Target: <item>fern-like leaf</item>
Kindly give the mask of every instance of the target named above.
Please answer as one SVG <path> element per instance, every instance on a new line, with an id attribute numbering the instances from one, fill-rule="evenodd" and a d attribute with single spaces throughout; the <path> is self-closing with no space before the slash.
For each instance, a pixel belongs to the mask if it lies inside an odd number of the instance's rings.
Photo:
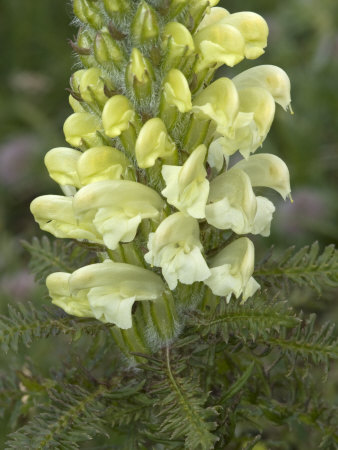
<path id="1" fill-rule="evenodd" d="M 294 312 L 288 307 L 286 302 L 282 301 L 277 302 L 273 301 L 269 301 L 259 295 L 250 299 L 242 305 L 239 300 L 234 300 L 228 304 L 225 302 L 221 302 L 215 312 L 211 315 L 207 313 L 193 318 L 192 325 L 197 322 L 198 328 L 202 333 L 202 335 L 215 334 L 221 334 L 224 340 L 228 342 L 230 334 L 234 334 L 243 338 L 241 339 L 255 339 L 260 336 L 265 336 L 272 330 L 279 331 L 281 327 L 291 328 L 296 326 L 301 320 L 296 317 Z"/>
<path id="2" fill-rule="evenodd" d="M 28 348 L 34 339 L 46 338 L 50 336 L 54 336 L 61 334 L 72 335 L 78 339 L 82 334 L 96 335 L 103 330 L 108 330 L 110 326 L 95 320 L 78 319 L 64 314 L 61 310 L 38 310 L 33 304 L 29 303 L 26 305 L 20 303 L 17 307 L 9 306 L 9 312 L 8 316 L 0 316 L 0 347 L 5 353 L 10 349 L 17 352 L 20 342 Z"/>
<path id="3" fill-rule="evenodd" d="M 28 423 L 10 436 L 6 449 L 22 449 L 39 450 L 53 448 L 61 448 L 65 450 L 69 450 L 79 448 L 76 442 L 87 441 L 97 434 L 106 434 L 100 418 L 103 414 L 105 407 L 99 400 L 104 391 L 108 388 L 104 386 L 99 386 L 95 391 L 91 392 L 77 386 L 72 385 L 61 393 L 57 391 L 50 391 L 52 403 L 52 407 L 50 406 Z"/>
<path id="4" fill-rule="evenodd" d="M 11 449 L 21 449 L 38 450 L 56 448 L 67 450 L 81 448 L 77 443 L 90 440 L 96 435 L 101 434 L 109 438 L 107 430 L 111 429 L 111 416 L 113 411 L 109 406 L 113 404 L 118 411 L 118 404 L 129 398 L 137 397 L 138 393 L 143 387 L 144 381 L 138 382 L 132 381 L 120 387 L 122 377 L 115 377 L 112 382 L 108 381 L 91 389 L 72 384 L 54 384 L 53 388 L 48 389 L 49 404 L 40 406 L 40 414 L 36 416 L 28 423 L 11 435 L 6 448 Z"/>
<path id="5" fill-rule="evenodd" d="M 215 429 L 216 425 L 213 421 L 217 415 L 217 409 L 213 407 L 205 407 L 207 397 L 202 391 L 196 381 L 188 377 L 184 377 L 180 374 L 176 373 L 172 366 L 171 361 L 169 348 L 167 348 L 165 354 L 165 377 L 159 384 L 157 388 L 162 394 L 159 401 L 161 408 L 158 417 L 161 421 L 159 433 L 157 433 L 157 439 L 163 440 L 161 436 L 170 436 L 170 442 L 184 438 L 184 448 L 197 450 L 208 450 L 214 448 L 214 445 L 218 438 L 210 432 Z M 183 441 L 182 444 L 175 448 L 182 448 Z M 181 372 L 182 368 L 177 371 Z"/>
<path id="6" fill-rule="evenodd" d="M 60 239 L 54 240 L 50 239 L 46 236 L 44 236 L 40 239 L 34 237 L 31 244 L 26 241 L 22 241 L 22 244 L 26 250 L 28 250 L 31 256 L 29 267 L 38 282 L 44 283 L 45 279 L 50 273 L 57 272 L 72 272 L 78 268 L 89 263 L 93 259 L 93 255 L 89 250 L 73 241 L 66 242 Z"/>
<path id="7" fill-rule="evenodd" d="M 310 246 L 307 246 L 296 252 L 294 247 L 289 248 L 282 256 L 277 259 L 269 257 L 259 266 L 255 272 L 255 276 L 263 285 L 272 286 L 279 288 L 288 288 L 290 283 L 300 286 L 310 286 L 320 294 L 324 287 L 338 287 L 338 250 L 332 245 L 327 246 L 321 254 L 319 252 L 319 244 L 316 242 Z"/>
<path id="8" fill-rule="evenodd" d="M 323 364 L 326 376 L 330 360 L 334 360 L 338 359 L 338 340 L 334 333 L 335 327 L 333 323 L 327 323 L 318 329 L 315 328 L 316 314 L 311 314 L 309 318 L 300 324 L 290 333 L 284 328 L 278 335 L 270 335 L 259 343 L 276 347 L 278 347 L 288 358 L 294 367 L 298 359 L 317 364 Z"/>

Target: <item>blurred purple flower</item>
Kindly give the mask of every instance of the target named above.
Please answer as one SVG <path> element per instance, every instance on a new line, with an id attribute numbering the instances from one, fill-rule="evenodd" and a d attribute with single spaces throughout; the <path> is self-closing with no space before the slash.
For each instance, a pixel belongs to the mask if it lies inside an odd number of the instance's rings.
<path id="1" fill-rule="evenodd" d="M 0 183 L 6 186 L 12 186 L 21 181 L 25 174 L 27 174 L 27 168 L 33 156 L 36 152 L 37 147 L 37 138 L 33 135 L 28 134 L 16 137 L 0 145 Z"/>
<path id="2" fill-rule="evenodd" d="M 1 290 L 5 295 L 10 297 L 14 300 L 19 300 L 28 298 L 32 293 L 35 288 L 34 276 L 25 269 L 22 269 L 10 275 L 8 274 L 0 280 L 0 286 Z"/>
<path id="3" fill-rule="evenodd" d="M 286 234 L 299 235 L 313 231 L 312 230 L 312 224 L 324 221 L 328 218 L 329 210 L 325 196 L 322 193 L 310 188 L 303 188 L 292 192 L 294 203 L 288 202 L 278 204 L 278 212 L 275 218 L 275 224 L 279 232 Z"/>

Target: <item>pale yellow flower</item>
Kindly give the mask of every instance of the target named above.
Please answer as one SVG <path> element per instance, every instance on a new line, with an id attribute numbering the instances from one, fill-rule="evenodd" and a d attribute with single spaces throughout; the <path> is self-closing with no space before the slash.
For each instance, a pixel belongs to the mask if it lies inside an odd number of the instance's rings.
<path id="1" fill-rule="evenodd" d="M 266 89 L 273 96 L 274 100 L 286 110 L 292 106 L 290 106 L 291 100 L 291 96 L 290 92 L 291 88 L 289 77 L 283 69 L 273 65 L 261 65 L 249 69 L 241 73 L 232 79 L 237 88 L 240 89 L 251 87 L 257 87 Z"/>
<path id="2" fill-rule="evenodd" d="M 101 121 L 95 116 L 89 113 L 85 112 L 81 113 L 75 113 L 68 117 L 65 122 L 63 129 L 66 141 L 71 145 L 75 147 L 81 147 L 85 144 L 90 147 L 102 145 L 102 139 L 98 132 L 103 132 Z"/>
<path id="3" fill-rule="evenodd" d="M 243 159 L 228 171 L 216 177 L 210 184 L 210 192 L 207 206 L 206 207 L 206 218 L 209 223 L 219 229 L 231 229 L 238 234 L 245 234 L 247 233 L 260 234 L 267 237 L 270 233 L 270 225 L 275 208 L 271 201 L 263 197 L 256 197 L 252 188 L 258 186 L 271 188 L 277 191 L 285 199 L 290 193 L 290 187 L 289 172 L 284 162 L 276 156 L 268 154 L 251 155 L 247 160 Z"/>
<path id="4" fill-rule="evenodd" d="M 119 136 L 122 132 L 128 129 L 130 122 L 133 122 L 135 118 L 135 112 L 129 100 L 125 96 L 121 95 L 115 95 L 108 100 L 104 107 L 102 114 L 102 119 L 104 130 L 107 136 L 111 137 L 115 137 Z"/>
<path id="5" fill-rule="evenodd" d="M 99 181 L 108 180 L 116 180 L 126 176 L 128 167 L 130 164 L 125 155 L 120 151 L 115 148 L 108 146 L 103 146 L 99 147 L 94 147 L 83 153 L 77 162 L 77 173 L 82 186 Z"/>
<path id="6" fill-rule="evenodd" d="M 103 322 L 116 324 L 120 328 L 127 329 L 132 327 L 132 307 L 135 301 L 151 300 L 156 301 L 161 295 L 164 290 L 165 286 L 160 277 L 153 272 L 143 268 L 129 264 L 117 263 L 107 260 L 104 262 L 83 267 L 73 272 L 69 279 L 69 286 L 70 292 L 74 301 L 87 298 L 88 303 L 95 318 Z"/>
<path id="7" fill-rule="evenodd" d="M 291 194 L 290 181 L 290 177 L 288 167 L 282 159 L 272 154 L 261 154 L 253 155 L 246 160 L 242 160 L 235 165 L 236 169 L 242 170 L 250 177 L 251 186 L 268 187 L 278 192 L 282 196 L 284 200 Z"/>
<path id="8" fill-rule="evenodd" d="M 192 110 L 198 119 L 211 119 L 217 126 L 217 131 L 220 133 L 225 134 L 229 133 L 235 118 L 238 113 L 239 107 L 239 99 L 237 89 L 230 79 L 226 78 L 220 78 L 212 83 L 195 97 Z"/>
<path id="9" fill-rule="evenodd" d="M 73 204 L 75 215 L 81 220 L 91 222 L 97 231 L 101 235 L 106 246 L 113 250 L 117 247 L 119 242 L 129 242 L 134 239 L 139 225 L 143 219 L 147 218 L 152 219 L 158 219 L 164 204 L 163 200 L 157 192 L 143 184 L 131 181 L 123 180 L 107 180 L 90 184 L 80 189 L 75 195 Z"/>
<path id="10" fill-rule="evenodd" d="M 49 275 L 46 279 L 46 285 L 49 292 L 49 295 L 52 299 L 52 303 L 61 308 L 68 314 L 79 317 L 94 318 L 94 314 L 90 306 L 88 299 L 86 295 L 80 295 L 75 298 L 71 295 L 69 284 L 69 280 L 72 274 L 63 272 L 57 272 Z"/>
<path id="11" fill-rule="evenodd" d="M 197 220 L 180 212 L 168 216 L 160 225 L 155 232 L 149 235 L 148 247 L 149 251 L 145 256 L 145 260 L 151 265 L 162 268 L 162 273 L 171 290 L 176 288 L 178 281 L 184 284 L 191 284 L 197 281 L 202 281 L 209 277 L 210 272 L 204 259 L 201 252 L 202 245 L 199 239 L 199 226 Z"/>
<path id="12" fill-rule="evenodd" d="M 148 168 L 153 166 L 158 158 L 169 159 L 174 157 L 177 152 L 175 145 L 168 133 L 165 125 L 161 119 L 157 118 L 154 118 L 147 121 L 143 126 L 137 138 L 135 148 L 135 153 L 138 165 L 141 168 Z"/>
<path id="13" fill-rule="evenodd" d="M 198 72 L 211 67 L 216 68 L 223 64 L 225 64 L 232 67 L 244 59 L 245 51 L 245 41 L 240 31 L 233 26 L 221 23 L 216 23 L 203 28 L 194 35 L 194 40 L 199 56 L 198 60 L 195 67 L 195 71 Z"/>
<path id="14" fill-rule="evenodd" d="M 64 196 L 52 195 L 39 196 L 31 202 L 30 208 L 35 220 L 39 225 L 41 229 L 50 233 L 59 238 L 71 238 L 81 240 L 88 240 L 92 242 L 102 243 L 102 240 L 91 221 L 79 220 L 75 217 L 73 209 L 73 198 Z"/>
<path id="15" fill-rule="evenodd" d="M 237 299 L 241 294 L 243 297 L 243 301 L 252 296 L 259 289 L 259 285 L 252 276 L 254 268 L 254 245 L 248 238 L 243 237 L 236 240 L 227 246 L 216 255 L 211 261 L 210 269 L 211 275 L 204 283 L 209 286 L 213 293 L 217 295 L 226 297 L 228 303 L 233 293 Z"/>
<path id="16" fill-rule="evenodd" d="M 167 105 L 174 106 L 182 113 L 190 111 L 192 107 L 191 98 L 191 94 L 188 82 L 183 73 L 176 69 L 171 69 L 167 75 L 164 80 L 164 85 L 163 90 L 164 100 Z"/>
<path id="17" fill-rule="evenodd" d="M 209 190 L 209 183 L 206 177 L 207 174 L 205 169 L 204 162 L 206 155 L 206 147 L 203 144 L 194 150 L 186 161 L 183 166 L 178 166 L 164 165 L 162 168 L 162 175 L 166 183 L 166 188 L 161 192 L 167 199 L 168 203 L 174 206 L 181 211 L 186 213 L 193 217 L 201 219 L 205 217 L 205 206 L 208 198 Z"/>
<path id="18" fill-rule="evenodd" d="M 267 40 L 269 32 L 268 26 L 265 20 L 259 15 L 255 13 L 246 11 L 244 12 L 240 12 L 228 15 L 221 19 L 221 23 L 230 25 L 236 28 L 240 32 L 244 39 L 245 43 L 245 48 L 244 53 L 246 58 L 251 59 L 256 59 L 264 53 L 264 49 L 267 45 Z"/>
<path id="19" fill-rule="evenodd" d="M 236 117 L 233 121 L 233 125 L 230 133 L 222 133 L 224 137 L 221 142 L 223 144 L 217 148 L 212 149 L 212 151 L 222 151 L 225 157 L 233 154 L 238 150 L 246 158 L 252 153 L 256 151 L 258 147 L 262 145 L 271 127 L 275 114 L 275 103 L 271 94 L 265 89 L 257 87 L 246 87 L 238 90 L 239 102 L 239 111 Z"/>
<path id="20" fill-rule="evenodd" d="M 246 173 L 240 170 L 234 168 L 216 177 L 210 184 L 210 191 L 208 203 L 205 209 L 206 213 L 206 219 L 208 223 L 219 229 L 231 229 L 238 234 L 246 234 L 252 227 L 257 210 L 257 204 L 256 197 L 251 186 L 250 179 Z"/>
<path id="21" fill-rule="evenodd" d="M 45 156 L 44 161 L 48 171 L 51 178 L 59 184 L 59 185 L 64 186 L 68 185 L 77 187 L 77 188 L 81 187 L 81 183 L 79 179 L 77 169 L 77 165 L 78 161 L 82 154 L 80 151 L 65 147 L 60 147 L 49 150 Z"/>
<path id="22" fill-rule="evenodd" d="M 230 12 L 225 9 L 221 7 L 212 7 L 207 14 L 206 13 L 203 19 L 200 23 L 198 29 L 197 28 L 198 31 L 210 25 L 212 25 L 221 22 L 221 20 L 225 18 L 230 15 Z"/>

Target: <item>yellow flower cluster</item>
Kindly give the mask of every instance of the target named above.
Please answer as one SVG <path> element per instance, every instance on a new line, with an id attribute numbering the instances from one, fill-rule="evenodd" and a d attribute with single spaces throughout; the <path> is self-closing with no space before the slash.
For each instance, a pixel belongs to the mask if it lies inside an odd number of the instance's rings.
<path id="1" fill-rule="evenodd" d="M 64 123 L 65 138 L 70 147 L 54 148 L 45 155 L 45 163 L 51 178 L 60 185 L 64 195 L 45 195 L 32 201 L 31 210 L 41 228 L 59 238 L 69 238 L 99 245 L 101 262 L 83 267 L 72 273 L 53 273 L 46 280 L 52 301 L 70 314 L 81 317 L 92 317 L 124 329 L 132 328 L 132 307 L 135 301 L 161 302 L 166 295 L 182 284 L 202 283 L 217 297 L 225 297 L 228 302 L 232 295 L 244 301 L 255 293 L 259 286 L 252 276 L 254 269 L 254 246 L 247 234 L 269 235 L 274 206 L 270 199 L 254 194 L 255 187 L 266 187 L 277 191 L 284 199 L 290 195 L 289 172 L 284 162 L 276 156 L 264 153 L 253 154 L 263 143 L 274 119 L 276 102 L 286 110 L 290 107 L 290 81 L 285 72 L 276 66 L 264 65 L 253 67 L 231 79 L 224 77 L 211 82 L 215 70 L 222 65 L 234 66 L 244 59 L 255 59 L 262 55 L 267 44 L 268 28 L 264 18 L 252 12 L 231 13 L 216 6 L 217 2 L 173 0 L 159 11 L 145 1 L 109 0 L 96 1 L 74 0 L 74 12 L 82 23 L 75 47 L 85 68 L 78 71 L 71 78 L 70 104 L 74 112 Z M 231 243 L 220 243 L 219 252 L 207 254 L 202 227 L 214 233 L 218 230 L 230 230 L 234 233 Z M 114 252 L 131 244 L 140 257 L 137 264 L 114 259 Z M 238 151 L 240 156 L 235 164 L 230 164 L 230 157 Z M 186 23 L 184 17 L 193 18 Z"/>

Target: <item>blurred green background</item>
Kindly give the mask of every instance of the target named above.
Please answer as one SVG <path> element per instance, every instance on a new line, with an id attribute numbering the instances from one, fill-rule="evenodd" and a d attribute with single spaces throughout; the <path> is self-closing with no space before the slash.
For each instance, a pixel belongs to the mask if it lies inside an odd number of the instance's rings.
<path id="1" fill-rule="evenodd" d="M 71 113 L 65 89 L 75 63 L 68 41 L 77 31 L 70 25 L 72 20 L 70 2 L 65 0 L 0 0 L 0 40 L 1 44 L 0 77 L 0 312 L 6 313 L 8 303 L 31 301 L 37 305 L 43 302 L 45 293 L 36 285 L 27 268 L 28 256 L 20 244 L 21 239 L 31 240 L 32 235 L 42 235 L 29 212 L 29 204 L 36 196 L 51 193 L 59 193 L 56 185 L 49 179 L 43 163 L 44 154 L 53 147 L 65 145 L 62 130 L 63 121 Z M 338 205 L 337 199 L 338 133 L 338 0 L 227 0 L 219 3 L 231 12 L 250 10 L 263 15 L 268 22 L 270 30 L 269 45 L 265 55 L 256 61 L 245 61 L 232 69 L 223 71 L 222 75 L 232 76 L 256 64 L 275 64 L 286 70 L 292 82 L 292 106 L 295 113 L 292 117 L 279 108 L 271 131 L 263 149 L 281 156 L 287 163 L 291 173 L 294 204 L 281 202 L 277 197 L 272 198 L 278 206 L 270 239 L 256 238 L 258 258 L 263 257 L 265 249 L 272 244 L 279 249 L 292 245 L 301 246 L 318 240 L 322 246 L 336 242 L 338 237 L 337 229 Z M 34 344 L 31 351 L 1 359 L 3 370 L 10 364 L 21 365 L 28 355 L 45 371 L 55 360 L 64 341 L 60 338 L 54 342 Z M 302 292 L 301 296 L 296 293 L 291 300 L 304 309 L 314 310 L 324 316 L 338 317 L 332 292 L 319 301 Z"/>

